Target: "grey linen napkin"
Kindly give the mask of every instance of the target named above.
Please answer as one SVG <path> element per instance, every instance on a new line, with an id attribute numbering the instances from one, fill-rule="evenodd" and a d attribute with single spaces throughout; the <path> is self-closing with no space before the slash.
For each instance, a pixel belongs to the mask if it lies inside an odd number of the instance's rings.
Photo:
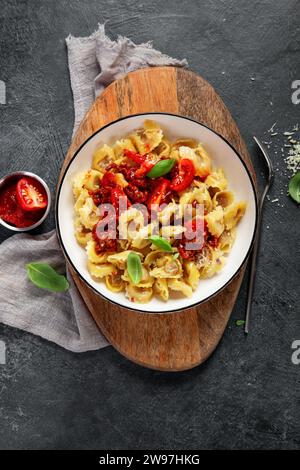
<path id="1" fill-rule="evenodd" d="M 61 273 L 66 271 L 65 261 L 54 230 L 49 233 L 34 237 L 27 234 L 18 234 L 3 242 L 0 247 L 0 322 L 40 336 L 74 352 L 80 352 L 99 349 L 109 344 L 97 327 L 87 309 L 70 275 L 67 273 L 71 288 L 65 293 L 54 293 L 39 289 L 30 283 L 27 278 L 25 264 L 36 261 L 49 263 Z M 78 38 L 70 36 L 66 39 L 68 54 L 70 78 L 73 93 L 75 114 L 74 133 L 78 127 L 85 114 L 95 99 L 108 85 L 128 72 L 149 66 L 167 65 L 186 66 L 186 60 L 180 61 L 169 57 L 154 49 L 150 42 L 137 45 L 127 38 L 119 37 L 115 42 L 106 36 L 104 26 L 100 24 L 98 28 L 91 36 Z"/>
<path id="2" fill-rule="evenodd" d="M 98 28 L 91 36 L 86 38 L 69 36 L 66 40 L 68 51 L 69 66 L 71 85 L 73 93 L 75 114 L 74 131 L 76 131 L 85 114 L 95 99 L 109 84 L 125 75 L 126 73 L 150 66 L 161 66 L 165 65 L 182 66 L 187 66 L 187 61 L 174 59 L 154 49 L 151 42 L 144 43 L 137 45 L 129 39 L 125 37 L 119 36 L 116 41 L 112 41 L 105 33 L 105 28 L 103 24 L 99 24 Z"/>

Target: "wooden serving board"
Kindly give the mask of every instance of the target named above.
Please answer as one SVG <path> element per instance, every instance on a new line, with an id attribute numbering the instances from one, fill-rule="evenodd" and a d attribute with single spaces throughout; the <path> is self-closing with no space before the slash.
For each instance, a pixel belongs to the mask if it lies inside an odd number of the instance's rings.
<path id="1" fill-rule="evenodd" d="M 76 284 L 95 321 L 108 340 L 118 351 L 129 359 L 146 367 L 167 371 L 177 371 L 189 369 L 205 361 L 214 350 L 221 338 L 236 300 L 244 273 L 244 267 L 226 289 L 211 300 L 197 307 L 174 313 L 154 314 L 133 311 L 114 305 L 91 290 L 76 274 L 69 265 Z M 169 112 L 193 118 L 207 125 L 227 139 L 243 158 L 255 180 L 255 173 L 245 144 L 231 115 L 221 99 L 210 85 L 202 78 L 187 70 L 171 67 L 157 67 L 144 69 L 131 73 L 110 85 L 94 103 L 86 115 L 74 137 L 63 165 L 61 176 L 71 158 L 82 143 L 92 134 L 104 125 L 121 117 L 142 112 Z"/>

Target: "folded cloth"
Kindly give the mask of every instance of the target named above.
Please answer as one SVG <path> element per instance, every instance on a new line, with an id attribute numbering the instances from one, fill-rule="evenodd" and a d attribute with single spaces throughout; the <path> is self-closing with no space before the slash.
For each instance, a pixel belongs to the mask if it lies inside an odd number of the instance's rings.
<path id="1" fill-rule="evenodd" d="M 161 66 L 165 65 L 182 66 L 187 66 L 187 61 L 174 59 L 154 49 L 151 42 L 144 43 L 137 45 L 129 39 L 125 37 L 119 36 L 116 41 L 112 41 L 105 33 L 105 28 L 103 24 L 99 24 L 98 29 L 89 37 L 82 38 L 70 36 L 66 39 L 68 50 L 69 70 L 74 102 L 75 117 L 74 128 L 74 132 L 76 131 L 85 114 L 95 99 L 95 96 L 99 96 L 105 88 L 115 80 L 132 71 L 151 66 Z"/>
<path id="2" fill-rule="evenodd" d="M 65 261 L 59 245 L 55 231 L 33 237 L 27 234 L 19 234 L 12 237 L 1 244 L 0 251 L 0 269 L 1 275 L 0 298 L 0 320 L 4 323 L 25 330 L 54 342 L 65 348 L 75 352 L 79 352 L 98 349 L 108 345 L 106 339 L 102 336 L 88 311 L 70 275 L 68 275 L 70 287 L 67 293 L 57 293 L 39 289 L 27 279 L 26 268 L 26 263 L 33 262 L 47 262 L 61 274 L 66 272 Z"/>
<path id="3" fill-rule="evenodd" d="M 99 330 L 88 311 L 70 275 L 66 273 L 71 286 L 66 293 L 55 293 L 40 289 L 30 283 L 27 277 L 25 265 L 31 262 L 47 262 L 61 273 L 66 272 L 65 260 L 59 245 L 55 231 L 34 237 L 27 234 L 18 234 L 3 242 L 0 247 L 0 322 L 38 335 L 74 352 L 80 352 L 99 349 L 109 344 Z M 94 100 L 104 89 L 108 85 L 128 72 L 149 66 L 168 65 L 184 66 L 187 62 L 171 58 L 154 49 L 150 43 L 137 45 L 127 38 L 120 37 L 114 42 L 106 36 L 104 25 L 99 25 L 98 30 L 88 37 L 77 38 L 70 36 L 66 39 L 68 54 L 70 78 L 73 93 L 75 117 L 74 133 Z"/>

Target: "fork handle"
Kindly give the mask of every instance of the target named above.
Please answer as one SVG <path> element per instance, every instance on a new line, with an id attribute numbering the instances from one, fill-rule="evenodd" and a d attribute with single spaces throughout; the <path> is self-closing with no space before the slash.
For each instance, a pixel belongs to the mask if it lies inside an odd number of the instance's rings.
<path id="1" fill-rule="evenodd" d="M 259 246 L 261 230 L 262 210 L 262 204 L 261 204 L 257 227 L 256 235 L 251 255 L 250 277 L 249 282 L 246 312 L 245 328 L 244 330 L 247 335 L 249 331 L 250 318 L 252 305 L 252 301 L 255 281 L 256 268 L 257 262 L 257 258 Z"/>

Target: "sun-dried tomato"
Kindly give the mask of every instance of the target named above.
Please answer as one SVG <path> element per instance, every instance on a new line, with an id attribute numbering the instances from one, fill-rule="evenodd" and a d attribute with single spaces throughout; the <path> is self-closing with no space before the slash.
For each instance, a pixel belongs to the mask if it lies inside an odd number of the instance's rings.
<path id="1" fill-rule="evenodd" d="M 139 154 L 138 153 L 128 149 L 124 149 L 124 155 L 129 158 L 133 160 L 135 162 L 139 164 L 142 164 L 145 160 L 145 156 L 143 156 Z"/>
<path id="2" fill-rule="evenodd" d="M 95 244 L 95 250 L 97 254 L 99 254 L 103 252 L 112 251 L 117 251 L 117 243 L 116 234 L 114 234 L 108 230 L 106 231 L 98 230 L 99 228 L 99 224 L 103 224 L 103 220 L 100 220 L 99 222 L 95 224 L 92 230 L 92 235 L 93 239 L 96 243 Z"/>
<path id="3" fill-rule="evenodd" d="M 207 237 L 207 228 L 205 219 L 202 226 L 196 219 L 190 219 L 185 225 L 186 230 L 182 238 L 178 243 L 178 250 L 180 254 L 183 259 L 190 260 L 194 259 L 196 254 L 202 251 Z M 193 249 L 191 246 L 188 248 L 189 244 L 193 244 Z"/>
<path id="4" fill-rule="evenodd" d="M 125 192 L 131 202 L 136 203 L 144 203 L 147 201 L 148 195 L 148 191 L 146 190 L 142 191 L 135 185 L 131 183 L 129 183 L 124 189 Z"/>
<path id="5" fill-rule="evenodd" d="M 207 242 L 210 246 L 214 248 L 218 247 L 219 243 L 219 238 L 210 234 L 209 234 L 207 238 Z"/>
<path id="6" fill-rule="evenodd" d="M 101 186 L 105 188 L 112 188 L 116 186 L 117 184 L 116 176 L 112 173 L 108 171 L 106 171 L 101 180 Z"/>
<path id="7" fill-rule="evenodd" d="M 148 189 L 149 179 L 144 176 L 136 176 L 137 166 L 133 166 L 126 163 L 120 164 L 118 165 L 114 163 L 107 167 L 112 171 L 123 174 L 123 175 L 127 182 L 131 183 L 138 187 L 140 189 Z"/>
<path id="8" fill-rule="evenodd" d="M 180 160 L 178 166 L 176 165 L 175 169 L 173 174 L 174 176 L 171 181 L 170 188 L 175 191 L 180 192 L 187 188 L 192 182 L 194 178 L 195 174 L 195 169 L 194 165 L 192 161 L 186 158 Z"/>
<path id="9" fill-rule="evenodd" d="M 187 251 L 186 246 L 184 241 L 181 241 L 178 245 L 177 247 L 181 257 L 186 260 L 192 260 L 195 258 L 196 252 L 195 250 L 188 250 Z"/>
<path id="10" fill-rule="evenodd" d="M 126 208 L 128 208 L 131 204 L 126 195 L 122 187 L 118 185 L 118 186 L 115 187 L 111 189 L 111 202 L 114 207 L 116 214 L 117 219 L 119 216 L 119 201 L 121 197 L 126 198 L 125 203 L 126 201 Z"/>
<path id="11" fill-rule="evenodd" d="M 116 187 L 117 183 L 115 175 L 112 173 L 107 171 L 103 176 L 101 182 L 101 187 L 98 189 L 89 191 L 89 194 L 92 198 L 95 205 L 98 206 L 101 204 L 110 203 L 111 201 L 111 192 L 112 188 Z"/>
<path id="12" fill-rule="evenodd" d="M 95 250 L 97 254 L 100 254 L 104 252 L 108 252 L 112 251 L 113 252 L 117 251 L 117 240 L 106 238 L 107 239 L 99 240 L 97 241 L 95 245 Z"/>
<path id="13" fill-rule="evenodd" d="M 140 177 L 146 175 L 153 167 L 157 161 L 157 159 L 154 159 L 152 154 L 150 153 L 143 155 L 137 153 L 128 149 L 124 149 L 124 155 L 126 156 L 138 164 L 138 168 L 136 169 L 135 176 L 139 178 Z"/>
<path id="14" fill-rule="evenodd" d="M 154 167 L 155 163 L 147 160 L 145 160 L 136 171 L 135 174 L 136 177 L 140 177 L 145 175 Z"/>
<path id="15" fill-rule="evenodd" d="M 92 198 L 94 203 L 97 207 L 101 204 L 109 203 L 110 201 L 110 195 L 111 189 L 102 187 L 96 190 L 91 190 L 90 189 L 89 194 Z"/>
<path id="16" fill-rule="evenodd" d="M 151 206 L 154 205 L 159 205 L 164 203 L 169 186 L 170 182 L 166 179 L 162 177 L 161 178 L 157 178 L 155 181 L 154 186 L 147 201 L 147 205 L 149 210 L 151 210 Z"/>

